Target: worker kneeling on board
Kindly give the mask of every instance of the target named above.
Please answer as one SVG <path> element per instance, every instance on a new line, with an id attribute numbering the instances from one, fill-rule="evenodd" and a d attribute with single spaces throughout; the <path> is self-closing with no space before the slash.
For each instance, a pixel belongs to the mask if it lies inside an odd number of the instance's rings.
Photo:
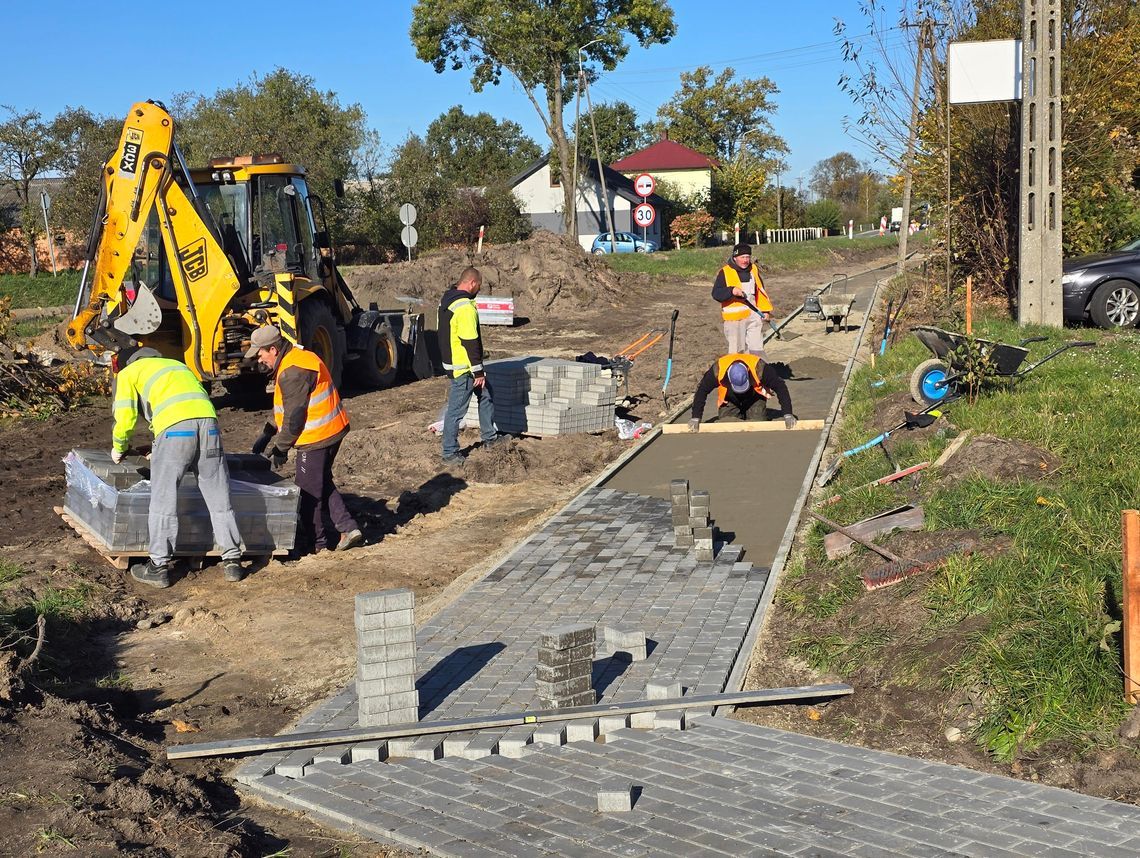
<path id="1" fill-rule="evenodd" d="M 723 356 L 713 363 L 700 381 L 694 396 L 691 418 L 688 423 L 689 432 L 698 432 L 708 396 L 717 389 L 718 420 L 762 421 L 767 419 L 767 400 L 774 393 L 778 399 L 786 428 L 793 429 L 797 421 L 792 412 L 792 403 L 786 383 L 777 371 L 756 354 L 732 353 Z"/>

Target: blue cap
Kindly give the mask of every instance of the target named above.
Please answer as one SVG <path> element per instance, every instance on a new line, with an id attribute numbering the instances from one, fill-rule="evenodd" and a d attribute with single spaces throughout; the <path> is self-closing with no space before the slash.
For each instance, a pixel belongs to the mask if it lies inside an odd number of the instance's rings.
<path id="1" fill-rule="evenodd" d="M 729 365 L 727 376 L 731 389 L 736 393 L 741 394 L 753 387 L 752 381 L 747 366 L 741 361 L 736 361 Z"/>

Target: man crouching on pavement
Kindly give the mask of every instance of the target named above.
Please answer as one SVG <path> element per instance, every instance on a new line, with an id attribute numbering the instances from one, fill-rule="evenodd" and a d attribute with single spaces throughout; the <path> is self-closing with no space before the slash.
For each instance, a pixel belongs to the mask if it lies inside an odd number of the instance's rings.
<path id="1" fill-rule="evenodd" d="M 766 407 L 768 398 L 775 392 L 780 404 L 786 429 L 793 429 L 797 422 L 786 382 L 772 366 L 754 354 L 736 353 L 726 355 L 718 359 L 703 376 L 694 395 L 693 405 L 688 427 L 691 432 L 698 432 L 707 397 L 715 387 L 717 391 L 718 419 L 762 421 L 767 419 Z"/>
<path id="2" fill-rule="evenodd" d="M 255 454 L 263 454 L 272 439 L 273 445 L 266 454 L 274 468 L 282 467 L 292 446 L 296 448 L 296 484 L 300 490 L 299 523 L 311 541 L 314 553 L 329 548 L 341 551 L 363 543 L 363 535 L 333 482 L 332 467 L 343 439 L 349 432 L 349 420 L 327 367 L 319 356 L 285 340 L 276 326 L 264 326 L 253 331 L 246 358 L 255 358 L 274 375 L 274 422 L 267 423 L 252 449 Z M 341 535 L 335 545 L 329 545 L 325 524 L 326 512 Z"/>

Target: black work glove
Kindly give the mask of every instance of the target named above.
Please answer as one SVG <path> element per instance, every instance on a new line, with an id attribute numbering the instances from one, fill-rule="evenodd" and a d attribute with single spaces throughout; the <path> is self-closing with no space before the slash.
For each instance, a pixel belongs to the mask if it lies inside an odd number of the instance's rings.
<path id="1" fill-rule="evenodd" d="M 252 446 L 251 452 L 256 455 L 262 454 L 266 449 L 270 441 L 276 433 L 276 429 L 275 425 L 271 423 L 267 423 L 263 429 L 262 433 L 255 441 Z"/>
<path id="2" fill-rule="evenodd" d="M 269 448 L 268 456 L 271 466 L 274 470 L 278 470 L 284 466 L 287 460 L 287 451 L 282 451 L 275 447 Z"/>

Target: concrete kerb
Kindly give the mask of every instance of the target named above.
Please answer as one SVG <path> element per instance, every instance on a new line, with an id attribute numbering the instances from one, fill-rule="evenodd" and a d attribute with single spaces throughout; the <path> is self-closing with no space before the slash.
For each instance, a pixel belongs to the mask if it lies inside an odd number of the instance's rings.
<path id="1" fill-rule="evenodd" d="M 763 591 L 725 685 L 725 691 L 739 691 L 743 687 L 756 645 L 768 616 L 768 609 L 773 601 L 789 554 L 799 528 L 802 511 L 810 492 L 840 410 L 846 399 L 849 379 L 861 349 L 871 316 L 870 310 L 874 307 L 885 279 L 878 279 L 876 283 L 855 345 L 848 359 L 819 442 L 814 452 L 787 526 L 772 565 Z M 716 707 L 713 714 L 726 714 L 735 710 L 735 706 Z"/>

